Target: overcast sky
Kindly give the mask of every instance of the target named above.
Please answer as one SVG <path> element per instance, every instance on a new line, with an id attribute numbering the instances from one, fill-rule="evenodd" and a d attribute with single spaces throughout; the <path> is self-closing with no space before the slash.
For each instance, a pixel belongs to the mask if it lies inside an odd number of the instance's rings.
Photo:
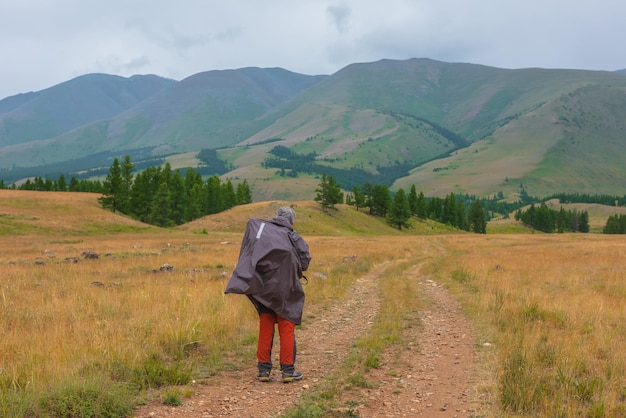
<path id="1" fill-rule="evenodd" d="M 626 1 L 618 0 L 258 0 L 0 0 L 0 99 L 15 94 L 44 89 L 84 74 L 98 72 L 118 75 L 153 74 L 179 80 L 202 71 L 248 67 L 279 67 L 305 74 L 332 74 L 350 63 L 422 57 L 449 62 L 467 62 L 505 68 L 524 68 L 529 67 L 613 70 L 626 68 Z"/>

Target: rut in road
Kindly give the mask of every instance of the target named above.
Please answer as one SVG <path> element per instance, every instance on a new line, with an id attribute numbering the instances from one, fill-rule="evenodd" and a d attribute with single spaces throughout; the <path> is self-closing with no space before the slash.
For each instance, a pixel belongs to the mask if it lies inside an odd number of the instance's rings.
<path id="1" fill-rule="evenodd" d="M 474 340 L 467 320 L 463 315 L 458 304 L 444 288 L 420 274 L 421 265 L 417 263 L 406 275 L 406 279 L 418 281 L 428 306 L 420 315 L 421 325 L 404 329 L 403 343 L 394 345 L 383 353 L 380 368 L 371 370 L 367 377 L 373 388 L 352 389 L 343 394 L 340 405 L 353 405 L 345 410 L 363 417 L 391 417 L 416 416 L 469 417 L 473 409 L 469 385 L 474 358 L 473 352 Z M 360 335 L 365 334 L 372 325 L 380 309 L 379 278 L 387 266 L 383 265 L 356 280 L 343 301 L 329 308 L 308 312 L 305 306 L 305 323 L 296 333 L 298 348 L 296 368 L 306 376 L 302 381 L 286 384 L 282 383 L 278 372 L 274 371 L 273 380 L 267 383 L 256 382 L 256 361 L 251 358 L 250 365 L 242 370 L 223 372 L 192 386 L 193 396 L 183 399 L 183 405 L 178 407 L 165 406 L 158 398 L 134 412 L 134 417 L 275 417 L 298 402 L 303 393 L 314 389 L 342 364 Z"/>

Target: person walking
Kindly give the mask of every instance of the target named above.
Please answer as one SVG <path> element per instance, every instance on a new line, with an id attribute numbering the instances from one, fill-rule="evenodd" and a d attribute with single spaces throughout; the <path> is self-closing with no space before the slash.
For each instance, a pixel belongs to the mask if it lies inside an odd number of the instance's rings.
<path id="1" fill-rule="evenodd" d="M 294 229 L 295 211 L 290 207 L 285 206 L 278 209 L 275 217 L 268 221 L 253 218 L 248 221 L 240 249 L 239 259 L 224 293 L 242 294 L 247 295 L 259 314 L 259 328 L 257 352 L 258 381 L 269 382 L 273 365 L 271 355 L 276 324 L 278 329 L 280 345 L 279 359 L 282 382 L 287 383 L 303 379 L 303 374 L 295 370 L 296 350 L 295 327 L 301 324 L 305 295 L 300 279 L 304 277 L 303 272 L 308 269 L 311 258 L 308 245 Z"/>

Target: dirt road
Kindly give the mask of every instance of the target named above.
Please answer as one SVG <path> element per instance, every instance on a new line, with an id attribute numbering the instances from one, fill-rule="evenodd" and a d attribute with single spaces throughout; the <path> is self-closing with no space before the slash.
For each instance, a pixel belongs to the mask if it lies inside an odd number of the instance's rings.
<path id="1" fill-rule="evenodd" d="M 405 343 L 392 347 L 382 355 L 380 368 L 371 370 L 367 380 L 376 383 L 374 388 L 353 389 L 344 394 L 339 404 L 355 405 L 349 412 L 364 418 L 383 417 L 474 417 L 475 406 L 470 384 L 474 361 L 475 338 L 458 304 L 443 286 L 420 274 L 420 266 L 416 265 L 406 278 L 417 281 L 422 288 L 427 308 L 421 312 L 420 324 L 406 329 L 403 336 Z M 192 387 L 193 396 L 183 399 L 183 405 L 178 407 L 165 406 L 159 398 L 137 409 L 134 416 L 138 418 L 151 417 L 196 417 L 201 418 L 224 417 L 278 417 L 281 412 L 294 405 L 304 392 L 312 390 L 322 381 L 327 373 L 337 368 L 343 361 L 358 337 L 371 326 L 381 306 L 376 282 L 381 271 L 375 270 L 357 280 L 349 293 L 352 297 L 327 310 L 309 313 L 314 319 L 297 331 L 298 350 L 297 367 L 305 376 L 302 381 L 283 385 L 277 372 L 269 383 L 257 382 L 254 358 L 246 369 L 234 372 L 225 372 Z"/>

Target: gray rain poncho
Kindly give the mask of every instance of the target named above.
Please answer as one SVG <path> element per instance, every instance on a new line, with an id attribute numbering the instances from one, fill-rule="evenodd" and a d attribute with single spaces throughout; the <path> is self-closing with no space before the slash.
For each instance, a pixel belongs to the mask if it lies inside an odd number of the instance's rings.
<path id="1" fill-rule="evenodd" d="M 243 294 L 249 296 L 256 308 L 260 311 L 264 307 L 273 311 L 279 316 L 297 324 L 301 323 L 305 295 L 300 280 L 303 276 L 302 272 L 307 270 L 311 258 L 307 243 L 295 232 L 287 219 L 282 217 L 276 217 L 268 221 L 253 218 L 249 220 L 246 229 L 241 246 L 238 262 L 225 290 L 225 293 Z"/>

